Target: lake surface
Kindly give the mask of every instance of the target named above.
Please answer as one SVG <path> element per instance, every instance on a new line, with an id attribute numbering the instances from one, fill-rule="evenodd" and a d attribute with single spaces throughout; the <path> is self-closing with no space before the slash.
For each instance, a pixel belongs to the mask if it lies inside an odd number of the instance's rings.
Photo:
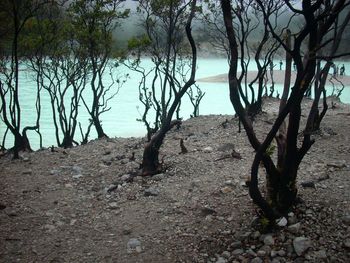
<path id="1" fill-rule="evenodd" d="M 144 136 L 146 132 L 144 125 L 136 120 L 140 117 L 143 110 L 142 105 L 138 99 L 138 85 L 141 77 L 136 73 L 123 68 L 122 71 L 130 74 L 129 78 L 117 95 L 110 102 L 111 110 L 101 115 L 102 125 L 108 136 L 113 137 L 135 137 Z M 235 114 L 229 99 L 229 92 L 228 83 L 212 83 L 198 82 L 199 87 L 206 93 L 200 105 L 199 115 L 218 114 Z M 35 104 L 36 96 L 36 84 L 31 76 L 25 71 L 21 71 L 20 80 L 20 101 L 22 109 L 22 128 L 27 125 L 33 125 L 36 118 Z M 56 145 L 51 109 L 47 92 L 43 90 L 42 103 L 42 116 L 40 121 L 41 131 L 43 138 L 43 145 L 46 146 Z M 228 65 L 226 59 L 199 59 L 196 78 L 198 79 L 216 75 L 228 72 Z M 181 116 L 185 119 L 189 118 L 193 110 L 193 108 L 186 96 L 181 106 Z M 29 136 L 31 144 L 35 150 L 39 147 L 39 140 L 38 135 L 34 132 L 30 132 Z M 87 125 L 89 117 L 82 105 L 79 115 L 79 120 L 83 125 Z M 350 103 L 350 87 L 347 85 L 342 94 L 341 99 L 343 102 Z M 2 141 L 5 130 L 5 126 L 0 120 L 0 140 Z M 6 147 L 11 147 L 12 141 L 10 132 L 7 137 Z M 150 67 L 151 63 L 150 59 L 144 59 L 142 64 L 146 67 Z M 281 95 L 282 85 L 274 85 Z M 93 127 L 90 139 L 97 137 Z M 77 130 L 76 137 L 77 141 L 81 141 L 79 130 Z M 350 63 L 344 63 L 348 74 L 350 67 Z M 249 70 L 256 70 L 255 66 L 251 66 Z M 274 63 L 278 64 L 279 60 Z M 343 65 L 343 62 L 338 63 Z"/>

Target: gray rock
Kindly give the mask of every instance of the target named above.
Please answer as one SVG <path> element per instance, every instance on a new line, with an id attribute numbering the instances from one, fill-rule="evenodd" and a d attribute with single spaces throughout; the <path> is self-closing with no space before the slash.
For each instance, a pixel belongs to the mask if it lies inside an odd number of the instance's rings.
<path id="1" fill-rule="evenodd" d="M 117 202 L 112 202 L 108 204 L 108 209 L 114 210 L 119 208 L 119 206 Z"/>
<path id="2" fill-rule="evenodd" d="M 226 251 L 225 250 L 222 254 L 222 258 L 223 257 L 227 259 L 230 258 L 231 254 L 230 252 Z"/>
<path id="3" fill-rule="evenodd" d="M 153 176 L 152 175 L 152 180 L 156 181 L 160 181 L 165 178 L 165 176 L 162 172 L 161 174 L 157 174 Z"/>
<path id="4" fill-rule="evenodd" d="M 344 224 L 349 225 L 350 225 L 350 215 L 346 215 L 341 218 L 341 219 Z"/>
<path id="5" fill-rule="evenodd" d="M 259 231 L 256 231 L 252 233 L 251 237 L 254 239 L 259 239 L 261 235 Z"/>
<path id="6" fill-rule="evenodd" d="M 153 187 L 148 187 L 150 188 L 145 189 L 144 194 L 146 196 L 158 196 L 159 194 L 159 190 Z"/>
<path id="7" fill-rule="evenodd" d="M 227 152 L 231 151 L 235 149 L 235 145 L 231 143 L 226 143 L 222 145 L 217 148 L 217 150 L 223 152 Z"/>
<path id="8" fill-rule="evenodd" d="M 254 258 L 249 262 L 254 263 L 262 263 L 263 261 L 261 258 L 257 257 Z"/>
<path id="9" fill-rule="evenodd" d="M 282 248 L 281 250 L 277 251 L 278 256 L 283 257 L 287 254 L 286 253 Z"/>
<path id="10" fill-rule="evenodd" d="M 338 161 L 334 161 L 326 164 L 328 165 L 327 166 L 340 169 L 343 168 L 347 167 L 346 163 L 347 164 L 348 163 L 344 160 L 336 160 Z"/>
<path id="11" fill-rule="evenodd" d="M 296 237 L 295 239 L 294 237 L 293 244 L 294 250 L 298 256 L 300 256 L 304 254 L 312 245 L 310 240 L 308 238 L 304 237 Z"/>
<path id="12" fill-rule="evenodd" d="M 275 241 L 274 243 L 274 239 L 272 235 L 267 235 L 266 237 L 265 235 L 264 241 L 263 241 L 265 245 L 272 246 L 270 245 L 274 245 Z"/>
<path id="13" fill-rule="evenodd" d="M 259 257 L 264 257 L 266 255 L 266 251 L 262 250 L 259 250 L 258 249 L 257 254 Z"/>
<path id="14" fill-rule="evenodd" d="M 135 252 L 140 253 L 142 252 L 142 248 L 141 243 L 138 239 L 134 238 L 131 238 L 127 243 L 127 253 L 130 253 L 128 254 Z"/>
<path id="15" fill-rule="evenodd" d="M 227 262 L 225 258 L 221 257 L 218 257 L 216 261 L 214 262 L 219 263 L 226 263 Z"/>
<path id="16" fill-rule="evenodd" d="M 321 259 L 325 259 L 327 258 L 327 254 L 325 250 L 320 250 L 318 251 L 317 251 L 314 253 L 316 258 Z"/>
<path id="17" fill-rule="evenodd" d="M 84 176 L 81 174 L 76 174 L 71 177 L 74 179 L 78 179 Z"/>
<path id="18" fill-rule="evenodd" d="M 284 217 L 280 218 L 276 220 L 278 226 L 283 227 L 285 227 L 288 223 L 287 219 Z"/>
<path id="19" fill-rule="evenodd" d="M 288 231 L 294 234 L 296 234 L 300 231 L 301 225 L 300 223 L 298 223 L 288 226 Z"/>
<path id="20" fill-rule="evenodd" d="M 232 254 L 238 256 L 236 255 L 240 255 L 244 253 L 244 250 L 242 249 L 236 249 L 234 250 L 233 250 Z"/>
<path id="21" fill-rule="evenodd" d="M 291 213 L 288 213 L 288 223 L 291 225 L 297 223 L 297 219 L 294 213 L 293 212 L 289 212 Z"/>
<path id="22" fill-rule="evenodd" d="M 55 169 L 51 170 L 50 171 L 50 175 L 58 175 L 59 173 L 59 171 Z"/>
<path id="23" fill-rule="evenodd" d="M 131 179 L 131 175 L 129 174 L 125 174 L 121 176 L 120 179 L 121 181 L 126 182 L 124 181 L 129 181 Z"/>
<path id="24" fill-rule="evenodd" d="M 344 247 L 350 249 L 350 239 L 346 239 L 344 242 Z"/>
<path id="25" fill-rule="evenodd" d="M 203 147 L 203 152 L 209 153 L 213 152 L 213 148 L 209 146 L 204 148 Z"/>
<path id="26" fill-rule="evenodd" d="M 255 257 L 258 255 L 253 251 L 255 250 L 252 250 L 251 248 L 246 251 L 247 254 L 253 256 L 251 257 Z"/>
<path id="27" fill-rule="evenodd" d="M 72 168 L 72 172 L 75 174 L 81 174 L 82 172 L 82 168 L 78 166 L 73 166 Z"/>

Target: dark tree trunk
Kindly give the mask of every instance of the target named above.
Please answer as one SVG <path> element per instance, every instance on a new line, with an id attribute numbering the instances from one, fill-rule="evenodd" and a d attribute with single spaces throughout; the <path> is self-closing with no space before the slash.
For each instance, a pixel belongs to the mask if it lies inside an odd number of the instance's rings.
<path id="1" fill-rule="evenodd" d="M 101 138 L 105 138 L 109 137 L 105 134 L 100 121 L 99 119 L 100 118 L 94 117 L 94 121 L 93 121 L 97 134 L 97 135 L 99 139 Z"/>

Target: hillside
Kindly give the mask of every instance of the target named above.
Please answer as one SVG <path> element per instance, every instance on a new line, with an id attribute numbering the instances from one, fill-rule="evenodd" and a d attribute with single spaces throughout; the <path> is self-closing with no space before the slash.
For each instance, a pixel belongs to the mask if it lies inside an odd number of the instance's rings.
<path id="1" fill-rule="evenodd" d="M 185 121 L 179 130 L 171 130 L 160 153 L 167 171 L 153 177 L 132 177 L 138 170 L 142 154 L 144 138 L 115 138 L 92 141 L 86 145 L 70 149 L 46 149 L 36 152 L 23 154 L 21 160 L 13 160 L 7 155 L 0 157 L 0 262 L 212 262 L 347 262 L 350 257 L 350 110 L 349 106 L 336 101 L 335 108 L 328 111 L 319 134 L 315 135 L 316 142 L 302 163 L 299 173 L 299 194 L 302 201 L 288 217 L 288 225 L 272 233 L 263 233 L 254 228 L 258 209 L 252 204 L 245 186 L 254 153 L 248 142 L 244 133 L 238 133 L 238 120 L 232 116 L 221 115 L 203 116 Z M 264 104 L 264 112 L 259 116 L 255 126 L 260 133 L 266 133 L 276 114 L 277 100 L 267 99 Z M 180 154 L 179 141 L 182 137 L 189 153 Z M 241 154 L 242 159 L 228 157 L 232 149 Z M 304 100 L 303 106 L 309 105 L 312 101 Z M 135 162 L 130 158 L 135 153 Z"/>

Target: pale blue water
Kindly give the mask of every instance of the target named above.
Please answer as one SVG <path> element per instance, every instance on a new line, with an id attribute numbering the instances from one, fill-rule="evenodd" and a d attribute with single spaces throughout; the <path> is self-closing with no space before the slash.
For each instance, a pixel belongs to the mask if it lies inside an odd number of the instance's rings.
<path id="1" fill-rule="evenodd" d="M 141 104 L 138 100 L 138 85 L 140 78 L 137 73 L 128 71 L 131 76 L 119 92 L 117 96 L 110 101 L 111 110 L 101 115 L 102 123 L 104 129 L 108 136 L 113 137 L 133 137 L 144 136 L 146 132 L 144 125 L 140 122 L 136 121 L 143 109 Z M 217 114 L 233 114 L 234 111 L 229 99 L 229 91 L 227 83 L 208 83 L 198 82 L 201 89 L 206 93 L 200 105 L 200 115 Z M 22 109 L 22 128 L 27 125 L 31 125 L 35 122 L 36 114 L 35 107 L 36 85 L 31 76 L 23 70 L 20 76 L 20 101 Z M 52 121 L 51 107 L 48 101 L 48 96 L 45 90 L 42 97 L 42 116 L 40 122 L 44 146 L 56 145 L 56 143 Z M 198 64 L 197 79 L 225 73 L 228 72 L 228 65 L 226 59 L 199 59 Z M 186 95 L 181 107 L 181 116 L 185 119 L 189 118 L 193 109 Z M 35 132 L 31 132 L 29 136 L 32 145 L 35 150 L 39 147 L 39 141 L 38 136 Z M 85 110 L 82 106 L 80 110 L 79 119 L 85 126 L 89 117 Z M 346 87 L 343 92 L 341 98 L 343 102 L 350 103 L 350 87 Z M 0 140 L 2 140 L 5 130 L 4 124 L 0 120 Z M 151 64 L 150 59 L 144 59 L 143 65 L 148 68 Z M 7 138 L 7 147 L 11 146 L 12 142 L 10 132 Z M 89 139 L 94 139 L 96 135 L 93 128 Z M 281 95 L 282 85 L 274 85 Z M 78 129 L 76 139 L 80 142 L 80 134 Z M 345 63 L 346 69 L 350 69 L 350 63 Z M 249 70 L 257 70 L 253 66 Z"/>

